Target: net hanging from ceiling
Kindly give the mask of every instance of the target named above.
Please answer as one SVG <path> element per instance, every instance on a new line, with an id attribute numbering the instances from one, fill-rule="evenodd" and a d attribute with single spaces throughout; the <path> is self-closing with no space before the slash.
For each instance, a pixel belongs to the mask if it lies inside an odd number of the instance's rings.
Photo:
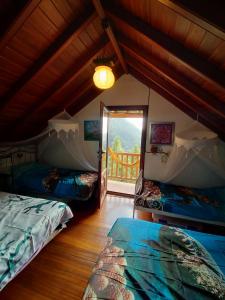
<path id="1" fill-rule="evenodd" d="M 48 123 L 48 127 L 44 131 L 38 135 L 29 139 L 12 143 L 8 143 L 0 146 L 2 149 L 15 148 L 19 150 L 22 147 L 28 147 L 31 145 L 38 145 L 38 155 L 39 161 L 51 164 L 55 166 L 83 170 L 97 171 L 96 165 L 88 157 L 85 153 L 84 149 L 85 147 L 84 142 L 81 138 L 79 134 L 79 123 L 71 116 L 65 111 L 50 119 Z"/>
<path id="2" fill-rule="evenodd" d="M 49 121 L 49 134 L 39 145 L 39 157 L 41 161 L 49 162 L 54 165 L 61 167 L 76 168 L 74 169 L 84 170 L 97 171 L 96 167 L 88 157 L 85 153 L 84 148 L 84 144 L 83 140 L 79 137 L 79 126 L 78 122 L 66 112 L 64 112 L 56 116 Z"/>
<path id="3" fill-rule="evenodd" d="M 225 186 L 225 144 L 218 138 L 216 134 L 201 125 L 197 122 L 194 122 L 188 129 L 176 135 L 174 145 L 164 169 L 162 171 L 160 181 L 198 188 L 202 188 L 216 186 Z"/>

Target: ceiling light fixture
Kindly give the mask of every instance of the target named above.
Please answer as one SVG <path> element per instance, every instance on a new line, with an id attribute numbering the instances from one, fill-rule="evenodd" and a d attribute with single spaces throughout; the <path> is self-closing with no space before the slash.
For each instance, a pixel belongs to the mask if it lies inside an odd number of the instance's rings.
<path id="1" fill-rule="evenodd" d="M 108 89 L 112 87 L 114 85 L 115 81 L 115 77 L 112 70 L 111 66 L 115 65 L 114 64 L 114 57 L 104 58 L 98 58 L 94 60 L 94 63 L 98 66 L 96 66 L 94 75 L 93 76 L 94 85 L 100 89 Z"/>

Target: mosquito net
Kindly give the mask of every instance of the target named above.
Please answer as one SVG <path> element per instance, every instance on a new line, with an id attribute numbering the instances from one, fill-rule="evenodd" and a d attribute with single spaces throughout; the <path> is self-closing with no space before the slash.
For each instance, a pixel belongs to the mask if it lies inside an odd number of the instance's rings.
<path id="1" fill-rule="evenodd" d="M 199 188 L 218 186 L 225 186 L 225 145 L 217 136 L 217 135 L 204 127 L 197 122 L 195 122 L 188 129 L 176 135 L 175 139 L 175 143 L 161 176 L 160 180 L 164 182 L 168 182 L 181 185 Z"/>
<path id="2" fill-rule="evenodd" d="M 64 111 L 64 112 L 56 116 L 49 121 L 49 133 L 39 144 L 39 160 L 43 162 L 47 162 L 56 166 L 60 167 L 64 167 L 73 168 L 81 170 L 97 171 L 96 166 L 89 157 L 90 156 L 86 155 L 84 142 L 81 138 L 79 134 L 79 123 L 72 117 L 68 113 Z"/>
<path id="3" fill-rule="evenodd" d="M 22 147 L 25 149 L 25 147 L 29 147 L 31 145 L 37 145 L 38 149 L 38 155 L 39 161 L 51 164 L 58 167 L 62 167 L 82 170 L 97 171 L 96 165 L 97 166 L 96 162 L 93 163 L 89 155 L 87 155 L 85 151 L 85 147 L 83 139 L 79 136 L 79 123 L 65 111 L 51 118 L 48 123 L 48 127 L 44 131 L 38 135 L 29 139 L 17 142 L 12 144 L 8 143 L 1 146 L 2 150 L 13 147 L 18 150 Z"/>

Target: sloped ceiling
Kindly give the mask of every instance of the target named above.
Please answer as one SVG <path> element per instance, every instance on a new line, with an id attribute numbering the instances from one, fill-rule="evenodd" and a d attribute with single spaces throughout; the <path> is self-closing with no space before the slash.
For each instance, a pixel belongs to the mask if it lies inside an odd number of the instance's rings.
<path id="1" fill-rule="evenodd" d="M 6 16 L 1 19 L 0 62 L 0 141 L 20 140 L 38 133 L 47 125 L 47 120 L 65 108 L 73 115 L 102 92 L 94 87 L 92 78 L 95 65 L 93 61 L 96 57 L 114 55 L 118 58 L 114 68 L 117 78 L 126 73 L 130 73 L 140 81 L 152 88 L 186 113 L 210 128 L 225 140 L 225 25 L 223 13 L 225 9 L 223 1 L 202 0 L 198 1 L 142 0 L 116 0 L 112 1 L 86 0 L 38 0 L 22 1 L 16 6 L 14 1 L 6 0 L 0 2 L 0 15 Z"/>

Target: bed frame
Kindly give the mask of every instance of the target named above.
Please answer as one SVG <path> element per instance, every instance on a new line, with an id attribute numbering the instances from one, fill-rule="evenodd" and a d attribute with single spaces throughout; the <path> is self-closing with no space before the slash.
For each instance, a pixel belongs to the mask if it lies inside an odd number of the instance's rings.
<path id="1" fill-rule="evenodd" d="M 27 145 L 15 147 L 0 147 L 0 190 L 2 189 L 7 192 L 13 193 L 17 192 L 15 188 L 14 179 L 14 167 L 25 163 L 34 162 L 38 162 L 38 148 L 36 144 L 30 144 L 32 145 Z M 95 210 L 98 205 L 98 194 L 99 196 L 98 187 L 97 183 L 92 195 L 87 201 L 78 201 L 74 202 L 74 204 L 69 206 L 74 210 L 79 209 L 83 210 L 83 209 L 87 210 L 87 208 L 91 210 Z M 45 194 L 41 194 L 39 198 L 45 198 Z M 60 201 L 60 199 L 57 200 Z"/>
<path id="2" fill-rule="evenodd" d="M 10 192 L 14 191 L 14 167 L 21 164 L 38 161 L 37 152 L 37 145 L 33 144 L 31 145 L 20 146 L 10 147 L 0 147 L 0 174 L 1 178 L 5 178 L 10 181 Z"/>
<path id="3" fill-rule="evenodd" d="M 196 229 L 201 231 L 204 229 L 208 230 L 206 231 L 211 231 L 211 227 L 213 226 L 219 229 L 215 231 L 217 234 L 220 231 L 219 226 L 223 231 L 225 227 L 225 222 L 219 222 L 202 219 L 193 218 L 188 216 L 180 215 L 173 213 L 168 212 L 161 210 L 154 209 L 150 208 L 147 208 L 143 206 L 136 205 L 136 200 L 140 197 L 142 197 L 143 187 L 144 178 L 143 176 L 143 172 L 141 171 L 137 179 L 135 186 L 135 194 L 134 198 L 133 215 L 133 219 L 135 214 L 135 210 L 139 210 L 151 213 L 153 221 L 170 225 L 175 226 L 180 225 L 178 226 L 184 227 L 188 229 L 196 230 Z"/>
<path id="4" fill-rule="evenodd" d="M 14 166 L 28 162 L 38 161 L 37 160 L 37 145 L 28 145 L 30 146 L 10 147 L 5 147 L 0 148 L 0 170 L 1 172 L 9 170 Z"/>

